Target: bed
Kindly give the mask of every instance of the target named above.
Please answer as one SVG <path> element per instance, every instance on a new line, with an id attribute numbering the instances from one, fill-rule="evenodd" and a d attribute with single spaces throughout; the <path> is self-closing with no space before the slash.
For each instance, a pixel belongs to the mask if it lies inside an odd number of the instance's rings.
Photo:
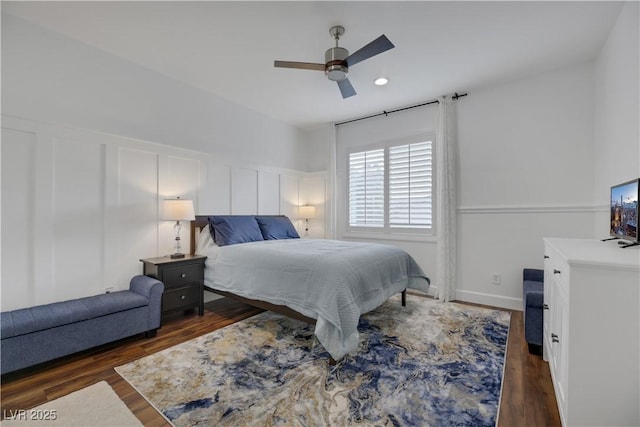
<path id="1" fill-rule="evenodd" d="M 407 287 L 427 292 L 430 281 L 412 257 L 400 248 L 388 245 L 320 239 L 300 239 L 287 216 L 259 216 L 243 215 L 215 216 L 197 216 L 191 224 L 191 252 L 207 256 L 205 267 L 205 290 L 242 301 L 248 304 L 310 323 L 315 325 L 315 335 L 333 360 L 339 360 L 357 348 L 359 338 L 357 326 L 360 315 L 376 308 L 394 294 L 401 293 L 404 306 Z"/>

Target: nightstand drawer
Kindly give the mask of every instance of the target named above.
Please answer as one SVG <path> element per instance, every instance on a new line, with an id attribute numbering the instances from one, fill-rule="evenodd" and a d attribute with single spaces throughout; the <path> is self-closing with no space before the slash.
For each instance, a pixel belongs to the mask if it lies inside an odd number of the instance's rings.
<path id="1" fill-rule="evenodd" d="M 173 289 L 164 292 L 162 302 L 163 306 L 162 308 L 163 312 L 179 308 L 186 308 L 199 305 L 201 297 L 201 288 L 199 284 L 190 285 Z"/>
<path id="2" fill-rule="evenodd" d="M 201 264 L 192 264 L 188 265 L 183 265 L 165 268 L 162 274 L 162 280 L 166 287 L 171 287 L 184 284 L 203 281 L 204 277 L 203 269 Z"/>

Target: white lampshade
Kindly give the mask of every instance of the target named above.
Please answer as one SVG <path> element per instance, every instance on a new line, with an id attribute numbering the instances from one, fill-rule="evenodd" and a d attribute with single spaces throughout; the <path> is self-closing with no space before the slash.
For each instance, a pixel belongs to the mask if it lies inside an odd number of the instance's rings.
<path id="1" fill-rule="evenodd" d="M 300 206 L 299 209 L 299 216 L 300 218 L 309 219 L 315 218 L 316 212 L 316 208 L 313 206 L 306 205 L 304 206 Z"/>
<path id="2" fill-rule="evenodd" d="M 192 200 L 178 199 L 165 199 L 163 202 L 163 210 L 162 219 L 166 220 L 181 221 L 181 220 L 190 221 L 195 220 L 195 214 Z"/>

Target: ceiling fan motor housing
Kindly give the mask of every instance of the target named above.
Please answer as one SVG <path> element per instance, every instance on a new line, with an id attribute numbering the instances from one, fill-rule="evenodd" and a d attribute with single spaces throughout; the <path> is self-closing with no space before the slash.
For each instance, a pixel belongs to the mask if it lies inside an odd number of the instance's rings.
<path id="1" fill-rule="evenodd" d="M 349 53 L 347 49 L 340 47 L 334 47 L 329 49 L 325 53 L 325 61 L 326 67 L 325 71 L 329 80 L 336 81 L 342 81 L 347 77 L 348 67 L 344 61 L 349 55 Z"/>

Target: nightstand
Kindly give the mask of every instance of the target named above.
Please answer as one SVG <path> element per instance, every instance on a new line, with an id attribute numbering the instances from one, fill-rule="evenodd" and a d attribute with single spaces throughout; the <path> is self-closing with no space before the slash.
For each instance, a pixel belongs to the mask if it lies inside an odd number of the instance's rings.
<path id="1" fill-rule="evenodd" d="M 162 299 L 162 315 L 179 310 L 185 310 L 197 307 L 200 317 L 204 314 L 203 286 L 204 282 L 204 263 L 207 257 L 198 255 L 185 255 L 185 258 L 173 259 L 168 256 L 143 259 L 139 260 L 143 263 L 143 274 L 157 279 L 163 282 L 165 287 Z"/>

